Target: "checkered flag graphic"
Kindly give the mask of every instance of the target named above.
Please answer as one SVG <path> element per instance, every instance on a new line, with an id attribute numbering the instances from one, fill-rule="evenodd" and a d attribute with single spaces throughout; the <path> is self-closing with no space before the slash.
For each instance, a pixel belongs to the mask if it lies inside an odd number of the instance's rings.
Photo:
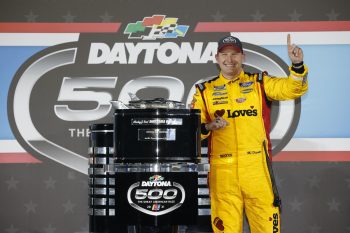
<path id="1" fill-rule="evenodd" d="M 166 37 L 166 34 L 169 34 L 174 33 L 177 26 L 177 24 L 171 24 L 167 25 L 163 25 L 165 26 L 160 25 L 154 26 L 151 31 L 148 35 L 143 37 L 143 39 L 154 40 L 158 38 L 162 38 Z"/>
<path id="2" fill-rule="evenodd" d="M 163 35 L 167 33 L 172 33 L 174 32 L 177 25 L 175 24 L 169 24 L 171 25 L 162 26 L 158 25 L 156 29 L 158 31 L 155 31 L 154 35 L 160 34 L 158 35 Z"/>

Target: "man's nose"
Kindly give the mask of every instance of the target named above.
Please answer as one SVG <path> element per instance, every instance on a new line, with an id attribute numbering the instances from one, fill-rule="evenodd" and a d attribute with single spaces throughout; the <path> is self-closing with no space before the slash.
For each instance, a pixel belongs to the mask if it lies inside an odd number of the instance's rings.
<path id="1" fill-rule="evenodd" d="M 232 62 L 233 60 L 233 56 L 230 55 L 226 57 L 226 61 L 228 62 Z"/>

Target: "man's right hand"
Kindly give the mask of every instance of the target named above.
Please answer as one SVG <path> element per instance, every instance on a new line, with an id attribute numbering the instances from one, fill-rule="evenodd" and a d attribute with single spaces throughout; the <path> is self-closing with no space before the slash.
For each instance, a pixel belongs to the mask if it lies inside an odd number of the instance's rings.
<path id="1" fill-rule="evenodd" d="M 222 117 L 218 117 L 216 118 L 212 121 L 206 124 L 205 126 L 208 131 L 215 130 L 223 129 L 230 124 L 228 123 L 230 122 L 228 122 L 224 119 Z"/>

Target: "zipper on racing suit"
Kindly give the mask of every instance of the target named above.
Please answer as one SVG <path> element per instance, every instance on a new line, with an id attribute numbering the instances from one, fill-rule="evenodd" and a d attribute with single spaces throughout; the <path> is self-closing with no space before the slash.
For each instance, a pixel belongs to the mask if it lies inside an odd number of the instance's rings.
<path id="1" fill-rule="evenodd" d="M 264 139 L 263 144 L 264 151 L 265 153 L 266 161 L 269 173 L 272 185 L 272 188 L 274 196 L 273 206 L 278 207 L 280 212 L 282 212 L 282 204 L 278 191 L 274 176 L 273 170 L 272 168 L 272 164 L 269 156 L 268 151 L 266 147 L 266 142 Z"/>

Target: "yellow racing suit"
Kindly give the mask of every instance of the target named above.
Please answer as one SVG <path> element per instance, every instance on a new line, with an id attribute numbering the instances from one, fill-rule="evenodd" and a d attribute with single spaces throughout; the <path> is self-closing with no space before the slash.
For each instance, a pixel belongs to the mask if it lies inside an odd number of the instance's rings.
<path id="1" fill-rule="evenodd" d="M 202 139 L 208 138 L 208 154 L 210 163 L 209 182 L 212 226 L 214 233 L 241 233 L 243 222 L 243 209 L 247 217 L 251 233 L 280 232 L 280 201 L 274 179 L 271 164 L 271 144 L 269 135 L 270 129 L 270 108 L 272 100 L 288 100 L 295 99 L 303 95 L 308 90 L 307 75 L 307 66 L 302 73 L 296 73 L 290 66 L 290 75 L 286 77 L 269 77 L 267 73 L 257 74 L 252 74 L 242 71 L 238 77 L 232 80 L 225 79 L 221 74 L 211 80 L 196 85 L 196 92 L 192 101 L 192 108 L 201 109 Z M 219 115 L 229 122 L 228 126 L 222 129 L 210 131 L 203 129 L 204 124 L 212 121 Z"/>

